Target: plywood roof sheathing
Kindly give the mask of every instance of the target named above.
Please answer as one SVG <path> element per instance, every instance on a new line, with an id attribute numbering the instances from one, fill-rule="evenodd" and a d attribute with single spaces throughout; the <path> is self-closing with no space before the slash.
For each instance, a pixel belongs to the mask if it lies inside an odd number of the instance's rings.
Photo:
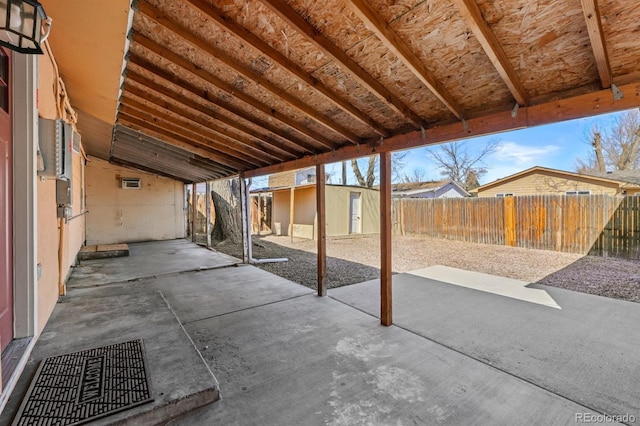
<path id="1" fill-rule="evenodd" d="M 314 89 L 337 107 L 349 114 L 371 128 L 383 137 L 387 137 L 391 135 L 390 131 L 386 129 L 353 105 L 339 96 L 326 85 L 313 76 L 308 72 L 257 36 L 240 25 L 227 16 L 219 9 L 203 0 L 186 0 L 186 2 L 199 10 L 223 29 L 231 33 L 246 43 L 254 48 L 269 59 L 278 64 L 310 87 Z"/>
<path id="2" fill-rule="evenodd" d="M 337 47 L 326 37 L 310 24 L 283 0 L 260 0 L 270 9 L 289 25 L 305 37 L 310 42 L 334 60 L 355 77 L 358 81 L 369 89 L 374 95 L 387 102 L 390 107 L 405 117 L 417 127 L 421 126 L 423 120 L 397 97 L 386 88 L 378 81 L 369 74 L 355 61 L 345 52 Z"/>
<path id="3" fill-rule="evenodd" d="M 297 122 L 268 105 L 252 97 L 209 72 L 203 69 L 176 53 L 143 35 L 135 32 L 132 37 L 134 43 L 161 57 L 175 65 L 225 92 L 230 96 L 240 100 L 252 108 L 263 113 L 293 129 L 317 142 L 321 147 L 331 149 L 336 148 L 343 144 L 333 142 L 326 137 L 312 131 L 305 126 Z"/>
<path id="4" fill-rule="evenodd" d="M 463 120 L 465 118 L 463 109 L 458 103 L 442 85 L 422 63 L 412 51 L 403 39 L 399 37 L 365 0 L 348 0 L 349 2 L 360 18 L 392 52 L 402 60 L 402 61 L 439 100 L 459 119 Z"/>
<path id="5" fill-rule="evenodd" d="M 453 0 L 453 2 L 458 8 L 460 12 L 494 66 L 509 89 L 514 98 L 519 105 L 523 106 L 529 103 L 528 96 L 520 78 L 509 61 L 500 44 L 482 16 L 482 14 L 475 0 Z"/>

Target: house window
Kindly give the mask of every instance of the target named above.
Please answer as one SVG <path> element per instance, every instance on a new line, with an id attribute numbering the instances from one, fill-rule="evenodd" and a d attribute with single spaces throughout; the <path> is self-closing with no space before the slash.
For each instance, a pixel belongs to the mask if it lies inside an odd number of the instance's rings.
<path id="1" fill-rule="evenodd" d="M 580 190 L 578 191 L 567 191 L 566 190 L 565 195 L 590 195 L 592 191 L 588 190 Z"/>
<path id="2" fill-rule="evenodd" d="M 513 197 L 514 195 L 514 193 L 498 193 L 497 192 L 496 197 Z"/>

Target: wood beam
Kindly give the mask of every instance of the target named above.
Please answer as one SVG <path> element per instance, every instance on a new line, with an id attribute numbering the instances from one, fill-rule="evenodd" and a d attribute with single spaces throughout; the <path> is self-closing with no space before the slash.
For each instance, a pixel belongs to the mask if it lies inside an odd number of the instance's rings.
<path id="1" fill-rule="evenodd" d="M 228 140 L 223 139 L 217 134 L 210 131 L 206 128 L 194 127 L 195 122 L 189 120 L 184 118 L 177 118 L 164 111 L 159 111 L 148 106 L 134 99 L 130 95 L 124 94 L 120 100 L 120 109 L 125 113 L 143 118 L 155 118 L 158 125 L 169 130 L 174 129 L 183 129 L 180 133 L 184 136 L 197 141 L 199 145 L 206 149 L 210 149 L 216 153 L 224 153 L 237 160 L 260 167 L 270 163 L 251 151 L 237 147 Z"/>
<path id="2" fill-rule="evenodd" d="M 425 86 L 454 114 L 457 118 L 461 120 L 465 118 L 463 109 L 434 76 L 431 72 L 426 69 L 418 57 L 410 48 L 403 39 L 399 37 L 386 21 L 383 20 L 368 2 L 367 0 L 348 0 L 352 8 L 369 29 L 374 32 L 383 44 L 400 59 Z"/>
<path id="3" fill-rule="evenodd" d="M 391 204 L 391 152 L 385 152 L 380 154 L 380 243 L 381 277 L 380 281 L 381 289 L 381 312 L 380 316 L 381 324 L 387 326 L 392 325 L 392 231 Z"/>
<path id="4" fill-rule="evenodd" d="M 369 74 L 344 51 L 339 48 L 301 16 L 284 0 L 259 0 L 285 22 L 303 36 L 310 42 L 345 69 L 362 85 L 366 88 L 374 95 L 387 104 L 389 107 L 403 116 L 417 127 L 422 126 L 422 119 L 396 96 L 381 83 Z"/>
<path id="5" fill-rule="evenodd" d="M 511 110 L 498 112 L 467 120 L 466 128 L 459 122 L 437 126 L 427 129 L 425 138 L 419 130 L 384 139 L 382 144 L 376 143 L 358 146 L 347 146 L 335 151 L 302 158 L 288 162 L 246 172 L 247 177 L 253 177 L 308 167 L 318 164 L 325 164 L 362 157 L 382 152 L 394 151 L 447 142 L 552 123 L 624 110 L 640 106 L 640 81 L 620 86 L 619 87 L 624 96 L 621 100 L 614 100 L 611 90 L 607 89 L 541 104 L 520 108 L 514 118 Z"/>
<path id="6" fill-rule="evenodd" d="M 145 98 L 153 99 L 152 102 L 159 100 L 158 105 L 171 109 L 174 108 L 174 104 L 166 102 L 162 98 L 157 96 L 157 93 L 172 100 L 181 105 L 206 115 L 212 119 L 255 139 L 255 143 L 258 148 L 263 150 L 276 152 L 281 155 L 285 155 L 290 159 L 294 158 L 302 152 L 306 151 L 291 141 L 276 143 L 274 142 L 279 142 L 241 123 L 241 120 L 236 120 L 218 113 L 214 108 L 211 102 L 205 102 L 211 105 L 205 105 L 190 98 L 172 89 L 175 84 L 166 80 L 159 83 L 152 80 L 132 70 L 128 70 L 123 92 L 130 91 L 135 94 L 131 82 L 134 82 L 143 88 L 142 92 Z M 156 78 L 161 79 L 160 75 Z"/>
<path id="7" fill-rule="evenodd" d="M 156 9 L 144 0 L 138 0 L 138 6 L 139 12 L 160 26 L 171 32 L 193 46 L 211 56 L 249 80 L 256 84 L 258 88 L 262 88 L 290 106 L 299 111 L 320 125 L 356 144 L 362 143 L 360 137 L 334 120 L 322 114 L 275 84 L 257 72 L 244 65 L 232 56 L 214 46 Z"/>
<path id="8" fill-rule="evenodd" d="M 386 129 L 348 101 L 341 98 L 323 83 L 279 51 L 271 46 L 262 39 L 234 21 L 231 17 L 226 16 L 223 11 L 215 7 L 205 0 L 184 0 L 189 4 L 207 16 L 223 29 L 234 35 L 248 45 L 252 46 L 267 58 L 280 65 L 283 70 L 287 71 L 311 88 L 315 90 L 334 105 L 369 127 L 383 137 L 391 136 L 390 130 Z"/>
<path id="9" fill-rule="evenodd" d="M 208 139 L 180 127 L 157 118 L 150 114 L 138 110 L 121 103 L 119 110 L 119 115 L 129 120 L 134 119 L 138 120 L 138 125 L 153 131 L 164 136 L 172 140 L 170 144 L 177 145 L 173 142 L 178 141 L 181 143 L 180 148 L 188 150 L 192 147 L 199 148 L 201 153 L 207 153 L 204 157 L 220 163 L 221 165 L 225 165 L 234 170 L 243 170 L 251 167 L 251 162 L 239 159 L 217 150 L 217 148 L 212 147 Z"/>
<path id="10" fill-rule="evenodd" d="M 581 0 L 582 7 L 586 22 L 590 41 L 603 88 L 607 88 L 611 87 L 613 79 L 604 36 L 599 8 L 596 0 Z"/>
<path id="11" fill-rule="evenodd" d="M 273 125 L 234 106 L 219 99 L 209 91 L 196 86 L 170 73 L 132 53 L 129 58 L 129 63 L 133 64 L 151 74 L 157 79 L 165 83 L 171 84 L 192 94 L 205 101 L 208 105 L 215 106 L 223 110 L 248 122 L 252 123 L 281 138 L 285 146 L 297 151 L 316 152 L 317 147 L 308 143 Z M 127 77 L 139 82 L 141 74 L 138 74 L 128 69 L 127 73 Z M 148 87 L 157 87 L 157 85 Z"/>
<path id="12" fill-rule="evenodd" d="M 326 191 L 326 181 L 324 165 L 320 164 L 316 166 L 316 204 L 317 226 L 316 239 L 317 237 L 317 292 L 318 296 L 322 297 L 327 295 L 326 271 Z"/>
<path id="13" fill-rule="evenodd" d="M 517 103 L 521 106 L 528 105 L 529 101 L 527 93 L 523 85 L 521 80 L 510 62 L 495 35 L 491 30 L 484 19 L 480 10 L 475 0 L 453 0 L 466 22 L 495 68 L 498 72 L 510 91 Z"/>
<path id="14" fill-rule="evenodd" d="M 259 143 L 229 129 L 225 129 L 216 123 L 214 118 L 210 116 L 207 112 L 203 112 L 198 109 L 195 114 L 192 108 L 174 99 L 170 102 L 152 92 L 133 85 L 130 83 L 126 83 L 123 87 L 122 96 L 124 97 L 130 94 L 145 100 L 156 108 L 163 110 L 169 110 L 195 123 L 202 129 L 208 129 L 221 136 L 231 139 L 240 146 L 236 149 L 241 152 L 245 149 L 252 153 L 261 157 L 266 157 L 271 161 L 284 161 L 288 159 L 292 159 L 293 155 L 285 155 L 271 148 L 271 146 L 263 143 Z M 206 107 L 194 102 L 194 103 L 206 111 Z M 207 118 L 204 119 L 196 113 L 205 114 Z"/>
<path id="15" fill-rule="evenodd" d="M 226 82 L 187 59 L 154 41 L 139 33 L 134 33 L 132 41 L 141 46 L 149 51 L 178 66 L 184 70 L 214 86 L 246 104 L 252 108 L 274 119 L 304 135 L 310 138 L 319 145 L 324 148 L 333 149 L 342 144 L 333 141 L 311 130 L 272 107 L 263 103 L 238 89 L 231 84 Z"/>

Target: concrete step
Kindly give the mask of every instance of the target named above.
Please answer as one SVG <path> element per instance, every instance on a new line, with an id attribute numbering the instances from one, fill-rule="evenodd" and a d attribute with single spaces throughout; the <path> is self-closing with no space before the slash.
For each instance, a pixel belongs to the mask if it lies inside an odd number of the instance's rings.
<path id="1" fill-rule="evenodd" d="M 98 259 L 103 259 L 129 256 L 129 248 L 127 244 L 111 244 L 107 245 L 100 245 L 86 246 L 82 247 L 77 256 L 78 260 L 82 261 Z"/>
<path id="2" fill-rule="evenodd" d="M 61 299 L 34 348 L 27 364 L 4 410 L 0 415 L 0 424 L 10 424 L 17 412 L 21 402 L 26 394 L 31 380 L 41 360 L 48 357 L 139 339 L 143 339 L 153 401 L 100 419 L 92 423 L 98 425 L 115 424 L 158 424 L 220 399 L 218 382 L 161 293 L 151 290 L 149 292 L 130 295 L 93 295 L 89 292 L 80 297 L 70 297 Z"/>

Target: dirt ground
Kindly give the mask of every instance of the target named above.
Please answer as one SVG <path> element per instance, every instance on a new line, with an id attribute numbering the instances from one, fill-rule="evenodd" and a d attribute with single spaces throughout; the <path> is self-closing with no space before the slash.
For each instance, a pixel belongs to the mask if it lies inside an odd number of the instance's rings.
<path id="1" fill-rule="evenodd" d="M 599 257 L 540 250 L 436 239 L 419 236 L 393 236 L 393 272 L 398 273 L 415 270 L 434 265 L 442 265 L 480 272 L 568 289 L 607 297 L 640 302 L 640 261 Z M 379 277 L 379 237 L 375 235 L 344 238 L 331 238 L 327 240 L 327 281 L 330 288 L 361 282 Z M 253 236 L 253 255 L 254 259 L 288 258 L 288 262 L 259 264 L 260 268 L 312 288 L 316 288 L 316 241 L 286 237 L 270 236 Z M 223 243 L 213 248 L 222 252 L 238 257 L 242 257 L 241 247 Z"/>

